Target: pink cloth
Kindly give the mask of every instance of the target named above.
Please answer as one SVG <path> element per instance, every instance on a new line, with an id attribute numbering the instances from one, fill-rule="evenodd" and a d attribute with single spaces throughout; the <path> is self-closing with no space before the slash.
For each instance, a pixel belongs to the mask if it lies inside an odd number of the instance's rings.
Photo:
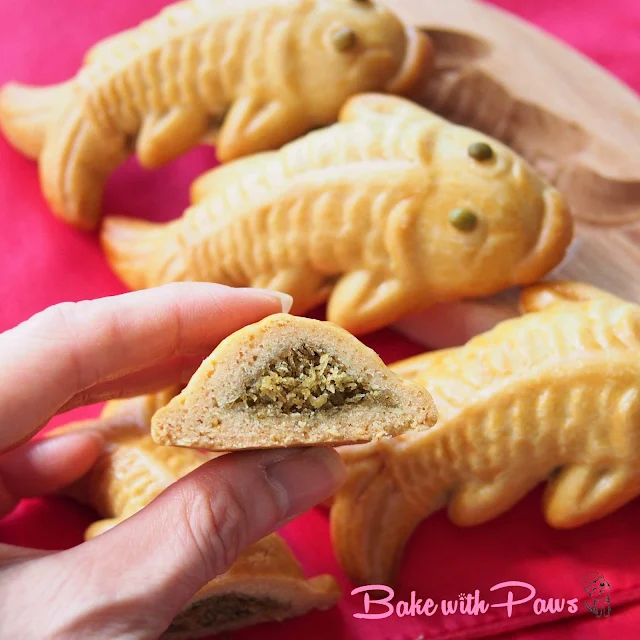
<path id="1" fill-rule="evenodd" d="M 285 528 L 284 534 L 310 576 L 328 571 L 340 577 L 346 595 L 338 609 L 279 624 L 270 624 L 232 635 L 236 638 L 292 639 L 303 637 L 413 640 L 419 638 L 478 638 L 518 629 L 511 637 L 545 639 L 575 637 L 595 639 L 635 637 L 640 617 L 640 544 L 640 502 L 634 502 L 608 518 L 575 531 L 559 532 L 546 527 L 539 512 L 540 491 L 534 493 L 501 518 L 470 530 L 453 527 L 442 512 L 424 522 L 411 541 L 405 555 L 398 597 L 407 600 L 414 589 L 418 598 L 457 600 L 459 594 L 476 592 L 489 603 L 505 602 L 506 588 L 492 594 L 490 587 L 505 580 L 533 584 L 541 598 L 577 598 L 578 614 L 533 614 L 532 602 L 515 607 L 510 619 L 504 607 L 490 608 L 486 614 L 476 616 L 435 614 L 431 617 L 391 617 L 376 621 L 355 619 L 352 614 L 362 610 L 362 596 L 349 596 L 351 588 L 337 565 L 331 549 L 326 512 L 316 509 Z M 109 271 L 95 237 L 64 226 L 50 215 L 40 193 L 35 164 L 19 156 L 0 136 L 0 330 L 5 330 L 52 303 L 118 294 L 125 289 Z M 156 12 L 166 0 L 87 2 L 83 0 L 0 0 L 0 84 L 12 79 L 41 84 L 61 81 L 75 73 L 86 49 L 102 37 L 132 25 Z M 498 0 L 494 3 L 519 14 L 576 46 L 636 88 L 640 88 L 640 7 L 636 0 L 609 0 L 605 3 L 586 3 L 579 0 Z M 110 180 L 104 210 L 160 220 L 176 217 L 186 205 L 190 180 L 213 164 L 212 151 L 200 148 L 162 170 L 145 173 L 132 160 Z M 0 542 L 60 550 L 80 542 L 83 530 L 96 515 L 64 499 L 28 500 L 0 523 Z M 598 620 L 584 606 L 583 577 L 594 570 L 603 574 L 611 585 L 612 617 Z M 386 329 L 367 339 L 389 362 L 420 352 L 418 346 Z M 56 424 L 97 414 L 99 407 L 89 407 L 52 421 Z M 514 599 L 523 597 L 525 589 L 514 589 Z"/>

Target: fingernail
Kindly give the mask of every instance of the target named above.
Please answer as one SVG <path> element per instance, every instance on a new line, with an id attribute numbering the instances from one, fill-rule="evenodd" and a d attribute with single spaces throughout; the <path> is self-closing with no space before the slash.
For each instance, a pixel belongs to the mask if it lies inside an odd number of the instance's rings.
<path id="1" fill-rule="evenodd" d="M 344 478 L 345 472 L 344 464 L 340 456 L 334 449 L 327 447 L 312 447 L 283 452 L 283 456 L 269 462 L 265 469 L 266 476 L 275 489 L 282 508 L 283 522 L 301 514 L 334 494 Z"/>
<path id="2" fill-rule="evenodd" d="M 293 297 L 289 294 L 278 291 L 265 289 L 260 289 L 271 298 L 276 300 L 281 304 L 282 313 L 289 313 L 292 307 L 293 303 Z"/>

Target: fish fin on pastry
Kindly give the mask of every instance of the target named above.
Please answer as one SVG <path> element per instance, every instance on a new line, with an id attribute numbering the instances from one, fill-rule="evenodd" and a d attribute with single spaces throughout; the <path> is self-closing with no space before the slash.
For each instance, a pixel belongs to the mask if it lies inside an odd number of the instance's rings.
<path id="1" fill-rule="evenodd" d="M 188 266 L 182 244 L 179 240 L 174 223 L 163 224 L 117 216 L 110 216 L 105 219 L 101 231 L 100 240 L 110 266 L 125 284 L 134 289 L 142 289 L 164 283 L 188 280 Z"/>
<path id="2" fill-rule="evenodd" d="M 275 101 L 264 104 L 250 97 L 241 97 L 236 100 L 227 114 L 217 137 L 217 153 L 220 160 L 226 162 L 241 156 L 277 148 L 294 138 L 304 133 L 308 127 L 308 123 L 302 115 L 300 109 L 292 108 L 284 102 Z"/>
<path id="3" fill-rule="evenodd" d="M 395 119 L 422 121 L 432 120 L 436 123 L 444 122 L 442 118 L 424 108 L 405 99 L 390 95 L 371 93 L 355 96 L 349 99 L 342 108 L 339 117 L 339 122 L 365 122 L 374 120 Z"/>
<path id="4" fill-rule="evenodd" d="M 465 483 L 455 491 L 448 504 L 448 515 L 452 522 L 459 526 L 474 526 L 494 518 L 507 511 L 519 501 L 538 484 L 538 480 L 523 473 L 522 475 L 503 475 L 489 482 L 478 481 Z"/>
<path id="5" fill-rule="evenodd" d="M 210 119 L 205 110 L 191 109 L 178 106 L 159 116 L 150 114 L 145 117 L 136 142 L 136 152 L 141 165 L 146 168 L 154 168 L 159 167 L 175 159 L 195 146 L 200 142 L 210 127 Z"/>
<path id="6" fill-rule="evenodd" d="M 543 500 L 543 510 L 546 520 L 552 527 L 564 529 L 580 526 L 613 512 L 640 494 L 640 472 L 626 467 L 600 468 L 586 464 L 574 464 L 563 469 L 550 480 L 546 488 Z"/>
<path id="7" fill-rule="evenodd" d="M 249 173 L 255 170 L 262 168 L 265 162 L 277 155 L 275 152 L 262 152 L 244 158 L 240 158 L 224 165 L 221 165 L 201 175 L 191 184 L 190 191 L 190 199 L 192 204 L 197 204 L 215 192 L 227 190 L 231 184 L 239 178 L 245 180 Z"/>
<path id="8" fill-rule="evenodd" d="M 382 279 L 368 271 L 362 270 L 348 273 L 339 279 L 330 296 L 327 313 L 328 320 L 340 325 L 355 334 L 365 334 L 386 324 L 385 318 L 398 314 L 398 310 L 409 306 L 415 302 L 407 294 L 403 283 L 396 279 Z"/>
<path id="9" fill-rule="evenodd" d="M 262 276 L 251 283 L 252 287 L 274 290 L 290 294 L 293 298 L 293 306 L 290 312 L 294 314 L 302 313 L 326 301 L 332 291 L 332 281 L 326 279 L 324 275 L 309 269 L 297 268 L 280 271 L 275 277 L 268 277 Z"/>

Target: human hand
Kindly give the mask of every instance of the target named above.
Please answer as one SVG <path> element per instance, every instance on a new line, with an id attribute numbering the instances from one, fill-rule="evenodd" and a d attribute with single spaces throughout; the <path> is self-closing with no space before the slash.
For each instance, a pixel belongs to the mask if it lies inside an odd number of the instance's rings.
<path id="1" fill-rule="evenodd" d="M 316 448 L 233 453 L 212 460 L 170 487 L 147 507 L 118 526 L 92 540 L 66 551 L 50 552 L 0 545 L 0 637 L 26 640 L 48 638 L 153 638 L 159 636 L 193 595 L 210 580 L 227 570 L 243 549 L 333 494 L 345 473 L 339 456 L 332 448 Z M 240 327 L 287 308 L 288 301 L 271 292 L 183 283 L 101 300 L 56 305 L 0 336 L 0 517 L 10 511 L 21 498 L 54 492 L 84 475 L 100 455 L 103 442 L 97 431 L 79 431 L 23 444 L 55 414 L 80 405 L 145 393 L 187 380 L 220 340 Z"/>

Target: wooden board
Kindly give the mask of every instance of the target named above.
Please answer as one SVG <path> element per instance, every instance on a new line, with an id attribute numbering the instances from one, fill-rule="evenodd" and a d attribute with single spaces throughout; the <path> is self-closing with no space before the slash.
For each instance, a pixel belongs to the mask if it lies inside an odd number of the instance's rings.
<path id="1" fill-rule="evenodd" d="M 516 149 L 559 188 L 568 199 L 576 224 L 576 237 L 563 264 L 549 276 L 554 279 L 578 279 L 605 289 L 640 304 L 640 99 L 632 90 L 576 51 L 515 16 L 472 0 L 385 0 L 403 19 L 425 30 L 433 39 L 437 52 L 435 73 L 410 97 L 453 121 L 484 131 Z M 438 347 L 464 341 L 473 333 L 491 327 L 497 320 L 516 313 L 515 295 L 503 295 L 494 300 L 438 308 L 403 321 L 398 327 L 407 334 Z M 434 328 L 438 329 L 426 337 L 424 327 Z M 467 317 L 458 317 L 461 308 Z"/>

